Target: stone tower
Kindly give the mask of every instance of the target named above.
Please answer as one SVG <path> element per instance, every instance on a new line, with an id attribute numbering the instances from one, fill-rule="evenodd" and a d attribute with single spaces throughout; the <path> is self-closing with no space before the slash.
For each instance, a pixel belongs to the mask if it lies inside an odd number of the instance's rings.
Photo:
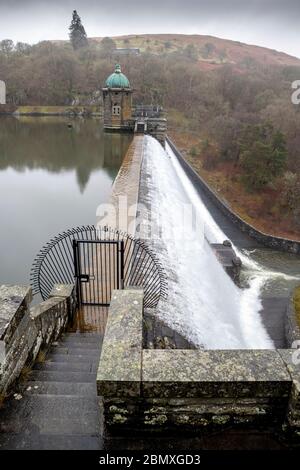
<path id="1" fill-rule="evenodd" d="M 129 81 L 125 75 L 121 71 L 121 66 L 117 63 L 114 73 L 109 76 L 106 81 L 103 90 L 104 118 L 104 128 L 109 130 L 131 130 L 132 126 L 132 89 Z"/>

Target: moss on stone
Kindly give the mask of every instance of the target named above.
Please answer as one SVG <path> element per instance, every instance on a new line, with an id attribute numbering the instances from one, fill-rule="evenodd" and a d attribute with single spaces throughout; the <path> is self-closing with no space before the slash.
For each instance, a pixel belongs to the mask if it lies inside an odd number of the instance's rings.
<path id="1" fill-rule="evenodd" d="M 113 417 L 113 423 L 116 424 L 123 424 L 127 421 L 127 417 L 123 415 L 119 414 L 115 414 Z"/>
<path id="2" fill-rule="evenodd" d="M 146 416 L 145 419 L 145 424 L 150 425 L 163 425 L 165 424 L 167 420 L 167 416 L 163 414 L 161 415 L 152 416 L 151 418 L 151 420 L 149 416 Z"/>
<path id="3" fill-rule="evenodd" d="M 219 416 L 217 415 L 212 417 L 212 421 L 214 424 L 223 425 L 228 423 L 230 419 L 230 416 L 228 415 L 223 415 Z"/>
<path id="4" fill-rule="evenodd" d="M 126 408 L 121 408 L 114 405 L 112 405 L 109 407 L 109 411 L 112 413 L 124 414 L 128 414 L 128 410 L 124 409 Z"/>
<path id="5" fill-rule="evenodd" d="M 296 317 L 297 324 L 300 328 L 300 287 L 299 287 L 295 290 L 294 297 L 294 302 Z"/>

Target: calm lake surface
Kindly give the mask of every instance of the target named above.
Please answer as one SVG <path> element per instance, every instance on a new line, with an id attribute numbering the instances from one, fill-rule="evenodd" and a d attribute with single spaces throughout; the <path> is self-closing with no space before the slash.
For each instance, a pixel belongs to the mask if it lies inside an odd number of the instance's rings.
<path id="1" fill-rule="evenodd" d="M 104 133 L 101 121 L 97 119 L 72 119 L 57 117 L 0 117 L 0 283 L 28 284 L 31 265 L 40 248 L 53 236 L 66 229 L 82 225 L 94 224 L 96 220 L 96 210 L 98 205 L 108 200 L 113 182 L 128 148 L 132 137 L 125 134 L 110 134 Z M 67 127 L 70 122 L 73 128 Z"/>

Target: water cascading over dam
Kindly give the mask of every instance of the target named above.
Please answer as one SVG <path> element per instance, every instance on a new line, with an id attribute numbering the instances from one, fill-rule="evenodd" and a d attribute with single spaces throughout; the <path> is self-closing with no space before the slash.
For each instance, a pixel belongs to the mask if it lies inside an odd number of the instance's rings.
<path id="1" fill-rule="evenodd" d="M 157 314 L 171 327 L 181 333 L 198 346 L 210 349 L 265 349 L 274 348 L 274 344 L 265 329 L 259 312 L 261 308 L 260 292 L 267 275 L 257 275 L 255 268 L 248 280 L 248 288 L 240 289 L 226 273 L 210 247 L 210 243 L 221 243 L 227 238 L 213 219 L 181 167 L 176 157 L 168 146 L 165 151 L 155 139 L 147 136 L 143 168 L 143 185 L 146 189 L 141 196 L 141 200 L 147 207 L 148 215 L 156 227 L 155 233 L 160 232 L 160 238 L 152 238 L 151 242 L 167 272 L 169 280 L 169 296 L 167 304 L 162 303 Z M 192 233 L 188 233 L 183 229 L 183 206 L 192 208 L 194 218 L 198 220 L 198 225 Z M 244 261 L 253 267 L 253 262 L 241 253 Z"/>

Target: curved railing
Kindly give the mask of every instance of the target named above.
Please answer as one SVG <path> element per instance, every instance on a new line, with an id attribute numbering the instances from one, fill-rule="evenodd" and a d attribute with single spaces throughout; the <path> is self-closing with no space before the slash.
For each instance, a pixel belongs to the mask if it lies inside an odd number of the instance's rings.
<path id="1" fill-rule="evenodd" d="M 124 287 L 132 286 L 143 287 L 144 291 L 144 307 L 152 308 L 157 306 L 160 299 L 165 299 L 167 295 L 167 285 L 165 275 L 162 267 L 156 257 L 144 242 L 116 229 L 107 227 L 83 226 L 65 231 L 51 239 L 40 251 L 33 264 L 31 272 L 31 283 L 34 294 L 40 294 L 44 300 L 48 298 L 54 284 L 72 284 L 75 280 L 75 275 L 73 246 L 74 240 L 97 241 L 122 241 L 124 245 L 124 263 L 123 267 L 124 279 Z"/>

